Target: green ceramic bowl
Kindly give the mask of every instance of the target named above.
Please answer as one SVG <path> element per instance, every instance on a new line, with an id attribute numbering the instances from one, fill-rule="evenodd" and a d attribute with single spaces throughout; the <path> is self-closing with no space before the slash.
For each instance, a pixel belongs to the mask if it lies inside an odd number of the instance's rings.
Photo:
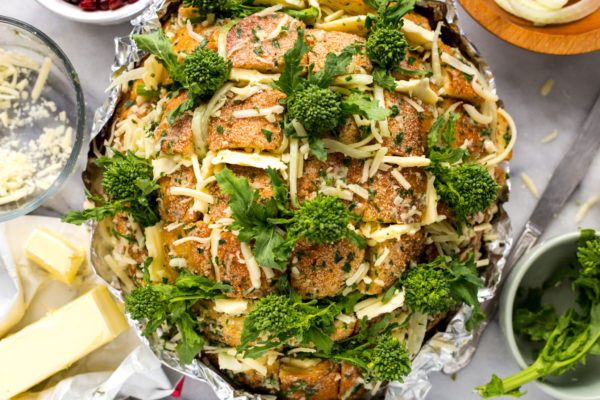
<path id="1" fill-rule="evenodd" d="M 510 352 L 517 363 L 521 368 L 525 368 L 533 362 L 532 352 L 534 347 L 524 339 L 516 335 L 513 329 L 513 312 L 518 288 L 538 287 L 557 270 L 572 263 L 576 260 L 576 249 L 579 232 L 574 232 L 548 240 L 536 246 L 523 256 L 510 274 L 502 292 L 500 302 L 500 323 Z M 544 382 L 536 381 L 541 390 L 555 398 L 563 400 L 600 400 L 600 356 L 588 356 L 586 364 L 577 366 L 574 370 L 568 371 L 560 376 L 549 376 Z M 574 295 L 567 284 L 545 291 L 543 302 L 552 302 L 560 315 L 573 304 Z"/>

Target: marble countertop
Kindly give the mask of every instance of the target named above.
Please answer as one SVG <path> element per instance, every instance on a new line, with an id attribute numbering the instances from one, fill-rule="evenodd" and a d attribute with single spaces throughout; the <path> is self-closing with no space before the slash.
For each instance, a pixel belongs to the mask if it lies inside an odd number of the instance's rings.
<path id="1" fill-rule="evenodd" d="M 521 173 L 526 172 L 542 192 L 561 156 L 573 140 L 600 91 L 600 52 L 574 56 L 552 56 L 533 53 L 505 43 L 482 28 L 460 6 L 458 12 L 462 28 L 487 60 L 495 75 L 499 95 L 514 118 L 519 131 L 519 137 L 511 165 L 512 186 L 511 199 L 507 209 L 512 218 L 514 232 L 519 233 L 536 203 L 536 199 L 525 187 L 521 179 Z M 1 0 L 0 14 L 20 19 L 39 28 L 55 40 L 70 58 L 78 73 L 84 90 L 89 121 L 93 112 L 104 99 L 114 53 L 113 37 L 126 35 L 130 30 L 129 24 L 101 27 L 71 22 L 52 14 L 32 0 Z M 433 400 L 480 399 L 472 391 L 473 387 L 487 382 L 492 374 L 507 376 L 518 371 L 518 367 L 509 355 L 498 323 L 494 322 L 486 331 L 472 363 L 453 378 L 440 374 L 431 375 L 433 387 L 426 399 Z M 576 230 L 578 226 L 600 229 L 600 205 L 591 209 L 579 226 L 574 220 L 579 204 L 600 191 L 600 156 L 591 165 L 587 176 L 564 208 L 551 223 L 543 237 L 548 238 L 562 233 Z M 35 213 L 58 216 L 68 209 L 79 207 L 83 199 L 80 176 L 84 161 L 81 156 L 78 170 L 72 175 L 67 184 Z M 216 399 L 202 383 L 185 384 L 183 395 L 185 399 Z M 529 392 L 525 398 L 532 400 L 544 400 L 551 399 L 532 384 L 525 386 Z M 548 96 L 542 97 L 539 90 L 548 79 L 555 79 L 555 84 Z M 543 145 L 540 140 L 558 129 L 558 139 Z"/>

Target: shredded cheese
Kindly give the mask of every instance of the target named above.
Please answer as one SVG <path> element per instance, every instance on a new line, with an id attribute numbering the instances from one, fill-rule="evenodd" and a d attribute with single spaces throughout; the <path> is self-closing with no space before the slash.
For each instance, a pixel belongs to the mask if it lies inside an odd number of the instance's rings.
<path id="1" fill-rule="evenodd" d="M 541 97 L 542 96 L 547 96 L 551 91 L 553 87 L 555 82 L 554 79 L 548 79 L 543 85 L 540 90 Z"/>
<path id="2" fill-rule="evenodd" d="M 401 173 L 399 169 L 392 169 L 391 174 L 400 184 L 405 190 L 409 190 L 411 187 L 411 185 Z"/>
<path id="3" fill-rule="evenodd" d="M 534 197 L 539 198 L 539 192 L 535 184 L 531 178 L 524 172 L 521 173 L 521 178 L 525 185 L 528 189 L 533 195 Z"/>
<path id="4" fill-rule="evenodd" d="M 240 242 L 240 246 L 243 256 L 245 260 L 245 264 L 247 268 L 251 283 L 253 288 L 258 289 L 261 287 L 261 271 L 253 255 L 249 244 L 244 242 Z"/>
<path id="5" fill-rule="evenodd" d="M 234 316 L 242 315 L 247 311 L 248 307 L 248 300 L 244 299 L 215 299 L 213 309 L 217 312 L 223 313 Z"/>
<path id="6" fill-rule="evenodd" d="M 360 302 L 355 305 L 354 310 L 358 319 L 361 320 L 366 316 L 368 321 L 380 315 L 389 313 L 400 307 L 404 304 L 404 291 L 397 290 L 392 297 L 384 304 L 382 300 L 384 295 L 379 296 L 374 299 L 368 299 Z"/>
<path id="7" fill-rule="evenodd" d="M 48 77 L 51 66 L 51 61 L 49 57 L 45 57 L 43 61 L 42 65 L 39 71 L 38 76 L 35 83 L 31 93 L 31 98 L 36 101 L 39 97 L 43 88 Z"/>
<path id="8" fill-rule="evenodd" d="M 600 193 L 599 193 L 592 196 L 588 199 L 586 200 L 584 204 L 582 204 L 578 211 L 574 220 L 578 223 L 582 221 L 584 217 L 587 213 L 600 199 Z"/>
<path id="9" fill-rule="evenodd" d="M 545 137 L 541 140 L 541 143 L 548 143 L 554 141 L 558 136 L 558 131 L 556 128 L 552 133 Z"/>
<path id="10" fill-rule="evenodd" d="M 397 156 L 384 156 L 382 160 L 384 163 L 397 165 L 401 167 L 424 167 L 429 166 L 431 162 L 428 158 L 419 156 L 411 156 L 407 157 Z"/>
<path id="11" fill-rule="evenodd" d="M 253 153 L 248 153 L 239 151 L 223 150 L 216 154 L 214 158 L 211 161 L 212 165 L 225 164 L 247 166 L 263 169 L 272 168 L 280 170 L 284 170 L 288 167 L 282 162 L 280 157 L 263 154 Z"/>

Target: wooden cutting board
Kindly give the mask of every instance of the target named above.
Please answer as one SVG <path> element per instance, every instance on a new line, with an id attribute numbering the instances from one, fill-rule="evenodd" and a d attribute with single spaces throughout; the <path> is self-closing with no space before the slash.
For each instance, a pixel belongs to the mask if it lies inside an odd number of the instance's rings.
<path id="1" fill-rule="evenodd" d="M 458 0 L 468 13 L 485 28 L 493 34 L 510 43 L 528 50 L 542 53 L 564 55 L 585 53 L 600 50 L 600 9 L 583 19 L 571 23 L 560 25 L 535 26 L 530 22 L 515 16 L 506 12 L 497 5 L 494 0 Z"/>

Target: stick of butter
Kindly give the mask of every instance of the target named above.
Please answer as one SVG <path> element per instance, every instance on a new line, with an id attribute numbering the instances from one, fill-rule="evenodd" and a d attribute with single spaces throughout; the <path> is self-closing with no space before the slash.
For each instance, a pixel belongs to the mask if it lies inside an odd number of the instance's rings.
<path id="1" fill-rule="evenodd" d="M 42 227 L 34 230 L 27 241 L 25 247 L 25 251 L 26 257 L 46 270 L 57 279 L 68 284 L 72 282 L 80 266 L 83 262 L 85 258 L 85 250 L 68 242 L 65 238 Z"/>
<path id="2" fill-rule="evenodd" d="M 57 310 L 50 311 L 45 317 L 0 341 L 0 399 L 7 399 L 26 390 L 65 368 L 113 339 L 128 328 L 127 321 L 105 286 L 100 285 Z"/>

